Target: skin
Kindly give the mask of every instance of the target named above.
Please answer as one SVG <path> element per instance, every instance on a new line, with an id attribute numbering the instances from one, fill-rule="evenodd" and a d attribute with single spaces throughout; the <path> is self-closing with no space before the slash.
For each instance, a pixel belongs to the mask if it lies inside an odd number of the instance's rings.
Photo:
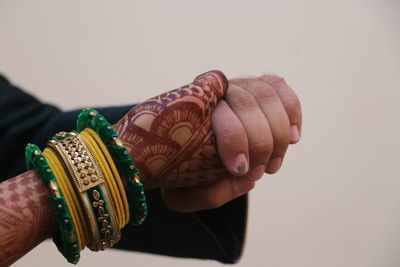
<path id="1" fill-rule="evenodd" d="M 51 235 L 56 230 L 56 222 L 48 198 L 48 190 L 34 171 L 29 171 L 5 181 L 0 184 L 0 266 L 8 266 L 28 252 Z"/>
<path id="2" fill-rule="evenodd" d="M 275 75 L 265 75 L 255 78 L 228 80 L 220 71 L 212 71 L 199 76 L 192 83 L 150 99 L 130 111 L 114 126 L 123 142 L 128 148 L 133 159 L 141 171 L 141 178 L 146 188 L 160 188 L 167 207 L 180 212 L 188 212 L 216 208 L 248 192 L 255 186 L 255 182 L 262 177 L 264 173 L 276 173 L 280 168 L 288 146 L 299 141 L 301 130 L 301 107 L 297 96 L 282 78 Z M 47 197 L 49 189 L 43 185 L 35 171 L 29 171 L 4 182 L 0 183 L 0 266 L 8 266 L 51 235 L 56 229 L 57 225 Z"/>

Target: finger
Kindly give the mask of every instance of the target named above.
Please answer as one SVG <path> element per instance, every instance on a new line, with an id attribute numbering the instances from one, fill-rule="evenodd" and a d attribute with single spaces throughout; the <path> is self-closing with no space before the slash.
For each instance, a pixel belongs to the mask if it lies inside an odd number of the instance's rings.
<path id="1" fill-rule="evenodd" d="M 278 94 L 285 109 L 288 115 L 291 126 L 291 134 L 290 143 L 293 144 L 298 142 L 301 136 L 302 124 L 302 114 L 301 105 L 298 97 L 294 91 L 291 89 L 283 78 L 276 75 L 266 74 L 261 77 L 262 80 L 266 82 L 273 87 Z"/>
<path id="2" fill-rule="evenodd" d="M 280 168 L 290 140 L 290 126 L 287 113 L 284 108 L 276 91 L 267 83 L 258 79 L 233 79 L 231 82 L 245 89 L 253 95 L 268 121 L 273 137 L 273 152 L 265 170 L 268 173 L 276 173 Z"/>
<path id="3" fill-rule="evenodd" d="M 249 167 L 248 160 L 248 142 L 246 132 L 241 122 L 229 106 L 223 99 L 217 105 L 211 117 L 211 121 L 213 132 L 215 133 L 218 151 L 226 169 L 234 176 L 241 176 L 247 173 Z"/>
<path id="4" fill-rule="evenodd" d="M 191 212 L 217 208 L 250 191 L 254 187 L 255 183 L 243 177 L 227 177 L 213 184 L 205 186 L 189 188 L 176 188 L 162 189 L 162 194 L 165 204 L 172 210 L 180 212 Z"/>
<path id="5" fill-rule="evenodd" d="M 255 180 L 261 178 L 264 173 L 266 165 L 272 153 L 274 144 L 270 127 L 268 122 L 253 96 L 250 93 L 234 84 L 231 83 L 225 97 L 225 99 L 231 108 L 239 118 L 246 131 L 249 145 L 249 150 L 250 166 L 251 172 L 249 173 L 249 177 Z"/>

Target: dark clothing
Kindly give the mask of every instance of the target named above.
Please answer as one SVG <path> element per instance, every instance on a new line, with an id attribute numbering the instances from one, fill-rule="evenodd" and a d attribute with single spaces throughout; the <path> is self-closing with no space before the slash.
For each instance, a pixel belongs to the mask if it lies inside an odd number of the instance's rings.
<path id="1" fill-rule="evenodd" d="M 214 259 L 226 263 L 234 263 L 240 256 L 244 245 L 247 211 L 247 196 L 244 196 L 217 209 L 191 213 L 178 213 L 170 210 L 164 204 L 159 190 L 147 190 L 146 194 L 148 201 L 149 215 L 142 226 L 126 226 L 122 231 L 122 239 L 115 247 L 121 249 L 139 251 L 181 257 L 208 259 Z M 24 151 L 26 143 L 34 143 L 43 149 L 45 144 L 56 132 L 76 129 L 75 123 L 80 110 L 64 112 L 54 106 L 40 102 L 35 98 L 10 84 L 5 78 L 0 75 L 0 176 L 0 181 L 6 180 L 26 171 Z M 134 106 L 120 106 L 122 107 L 95 108 L 101 113 L 113 124 Z"/>

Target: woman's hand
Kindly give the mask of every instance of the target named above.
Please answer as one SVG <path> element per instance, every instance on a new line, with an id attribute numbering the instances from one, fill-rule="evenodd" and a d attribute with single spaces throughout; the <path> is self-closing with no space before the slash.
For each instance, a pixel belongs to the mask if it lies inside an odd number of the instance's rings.
<path id="1" fill-rule="evenodd" d="M 188 187 L 209 184 L 228 175 L 217 152 L 214 135 L 211 128 L 211 115 L 220 98 L 224 95 L 228 87 L 228 82 L 223 74 L 217 71 L 212 71 L 199 76 L 192 83 L 150 99 L 137 106 L 130 111 L 114 126 L 131 155 L 140 172 L 140 176 L 146 188 Z"/>
<path id="2" fill-rule="evenodd" d="M 279 169 L 289 143 L 296 143 L 300 137 L 301 121 L 301 113 L 300 104 L 296 95 L 279 76 L 267 75 L 251 79 L 234 79 L 228 82 L 222 72 L 212 71 L 199 76 L 190 84 L 148 100 L 133 109 L 121 120 L 115 126 L 141 172 L 141 178 L 147 188 L 161 187 L 165 203 L 171 208 L 178 211 L 193 211 L 218 207 L 250 191 L 254 186 L 254 181 L 260 178 L 264 172 L 273 173 Z"/>

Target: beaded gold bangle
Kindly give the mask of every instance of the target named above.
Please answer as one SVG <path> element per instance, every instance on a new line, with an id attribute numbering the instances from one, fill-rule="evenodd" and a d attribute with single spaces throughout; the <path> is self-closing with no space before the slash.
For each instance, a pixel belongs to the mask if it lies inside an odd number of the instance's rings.
<path id="1" fill-rule="evenodd" d="M 85 109 L 78 115 L 77 126 L 77 131 L 80 132 L 87 128 L 93 129 L 100 137 L 106 146 L 112 156 L 121 176 L 123 176 L 125 180 L 127 188 L 127 195 L 129 204 L 130 216 L 129 224 L 138 225 L 142 224 L 148 214 L 145 195 L 142 184 L 139 177 L 139 171 L 129 154 L 128 150 L 125 148 L 119 138 L 117 133 L 108 121 L 94 109 Z"/>
<path id="2" fill-rule="evenodd" d="M 43 155 L 39 147 L 33 144 L 28 144 L 25 149 L 26 161 L 28 169 L 35 169 L 38 173 L 43 183 L 50 188 L 50 192 L 49 197 L 52 209 L 53 209 L 57 219 L 58 225 L 58 231 L 55 232 L 53 236 L 53 240 L 58 249 L 67 260 L 69 262 L 74 264 L 78 263 L 80 256 L 80 251 L 77 238 L 75 226 L 72 219 L 69 208 L 63 195 L 63 193 L 59 187 L 57 179 L 50 167 L 46 159 Z"/>
<path id="3" fill-rule="evenodd" d="M 129 206 L 126 195 L 125 189 L 123 185 L 120 177 L 113 160 L 107 149 L 101 140 L 96 141 L 96 134 L 98 139 L 100 139 L 96 133 L 92 129 L 88 128 L 80 133 L 80 135 L 85 142 L 96 158 L 103 173 L 104 173 L 106 181 L 110 190 L 111 196 L 116 209 L 116 212 L 119 223 L 119 228 L 122 229 L 129 221 Z"/>
<path id="4" fill-rule="evenodd" d="M 90 150 L 80 136 L 76 132 L 72 132 L 62 138 L 53 139 L 48 142 L 48 146 L 52 147 L 59 155 L 62 159 L 70 175 L 71 180 L 80 199 L 82 206 L 85 211 L 86 218 L 91 234 L 91 238 L 87 246 L 94 251 L 102 250 L 112 246 L 119 241 L 121 235 L 118 220 L 115 213 L 115 208 L 111 198 L 107 183 L 95 157 L 92 154 Z"/>

